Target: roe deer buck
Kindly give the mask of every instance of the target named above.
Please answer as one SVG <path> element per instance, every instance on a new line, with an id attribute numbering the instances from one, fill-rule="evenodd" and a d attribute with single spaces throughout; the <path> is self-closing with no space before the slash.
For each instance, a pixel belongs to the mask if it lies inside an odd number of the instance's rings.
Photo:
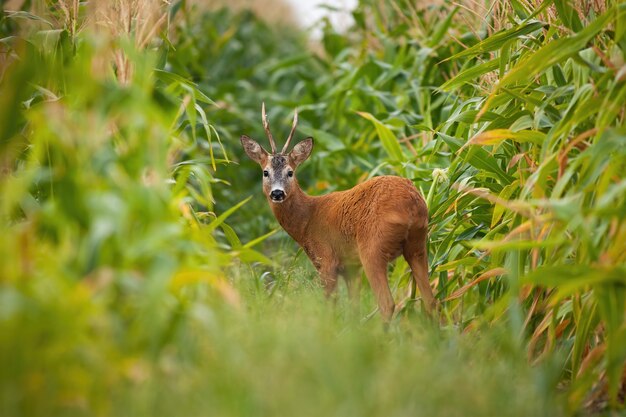
<path id="1" fill-rule="evenodd" d="M 286 153 L 297 126 L 298 118 L 296 109 L 291 131 L 282 150 L 277 152 L 263 103 L 262 108 L 263 125 L 271 146 L 271 154 L 251 138 L 243 135 L 241 141 L 246 154 L 260 165 L 263 171 L 263 189 L 275 216 L 282 227 L 303 249 L 320 274 L 326 294 L 331 295 L 336 288 L 338 275 L 343 274 L 350 292 L 351 283 L 345 273 L 350 265 L 361 263 L 377 300 L 383 318 L 386 322 L 392 317 L 395 305 L 387 280 L 387 264 L 402 254 L 412 269 L 411 297 L 417 283 L 426 309 L 429 313 L 436 302 L 429 284 L 426 243 L 427 237 L 428 213 L 424 199 L 409 179 L 393 176 L 381 176 L 372 178 L 346 191 L 333 192 L 322 196 L 309 196 L 300 188 L 295 175 L 296 168 L 309 157 L 313 147 L 313 139 L 309 137 L 295 145 L 291 152 Z"/>

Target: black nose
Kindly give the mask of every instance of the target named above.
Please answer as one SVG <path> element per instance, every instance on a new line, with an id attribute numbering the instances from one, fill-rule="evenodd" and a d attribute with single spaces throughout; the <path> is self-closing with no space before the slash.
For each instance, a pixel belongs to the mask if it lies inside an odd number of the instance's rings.
<path id="1" fill-rule="evenodd" d="M 280 190 L 272 190 L 270 194 L 270 198 L 275 201 L 280 201 L 284 199 L 285 195 L 284 191 Z"/>

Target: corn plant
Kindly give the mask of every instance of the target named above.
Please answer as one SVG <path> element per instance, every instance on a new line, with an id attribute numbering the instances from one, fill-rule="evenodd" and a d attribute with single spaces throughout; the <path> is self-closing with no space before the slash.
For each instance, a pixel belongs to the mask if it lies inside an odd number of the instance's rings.
<path id="1" fill-rule="evenodd" d="M 620 401 L 624 363 L 624 209 L 623 149 L 624 131 L 624 6 L 616 2 L 599 3 L 558 1 L 464 2 L 421 7 L 405 1 L 394 4 L 363 0 L 353 14 L 355 23 L 348 35 L 340 35 L 327 25 L 322 41 L 323 55 L 272 56 L 255 66 L 247 79 L 259 79 L 236 98 L 217 92 L 215 97 L 238 108 L 214 115 L 222 121 L 237 156 L 237 129 L 229 127 L 233 118 L 246 124 L 258 114 L 258 103 L 273 99 L 286 120 L 291 107 L 298 106 L 303 133 L 316 137 L 319 154 L 309 164 L 312 193 L 347 188 L 373 174 L 394 173 L 413 178 L 428 199 L 431 216 L 431 271 L 448 319 L 469 329 L 506 321 L 533 363 L 561 358 L 561 377 L 568 385 L 568 401 L 572 410 L 609 400 L 615 408 Z M 400 288 L 406 283 L 407 266 L 400 262 L 392 274 Z M 236 39 L 242 31 L 222 32 Z M 279 86 L 295 86 L 285 93 Z M 226 55 L 231 43 L 222 44 Z"/>

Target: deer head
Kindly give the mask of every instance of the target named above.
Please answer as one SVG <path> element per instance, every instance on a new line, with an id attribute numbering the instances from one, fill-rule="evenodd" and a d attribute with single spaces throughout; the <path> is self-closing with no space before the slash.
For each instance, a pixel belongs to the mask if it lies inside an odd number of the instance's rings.
<path id="1" fill-rule="evenodd" d="M 269 140 L 271 148 L 271 153 L 267 151 L 254 140 L 245 135 L 241 135 L 241 142 L 246 154 L 260 165 L 263 171 L 263 189 L 269 201 L 273 203 L 281 203 L 288 199 L 294 190 L 299 187 L 295 176 L 295 169 L 309 157 L 313 147 L 313 138 L 308 137 L 294 146 L 291 152 L 287 153 L 291 141 L 294 135 L 298 121 L 298 113 L 295 109 L 293 122 L 291 131 L 281 151 L 277 152 L 275 143 L 270 128 L 265 109 L 266 104 L 262 103 L 262 116 L 263 126 Z"/>

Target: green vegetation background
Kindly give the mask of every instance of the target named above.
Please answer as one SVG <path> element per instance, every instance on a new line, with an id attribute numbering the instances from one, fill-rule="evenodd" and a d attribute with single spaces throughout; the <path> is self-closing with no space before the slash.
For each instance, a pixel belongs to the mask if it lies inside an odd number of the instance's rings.
<path id="1" fill-rule="evenodd" d="M 315 48 L 293 27 L 263 21 L 247 11 L 207 10 L 187 2 L 121 1 L 90 4 L 69 0 L 56 2 L 22 1 L 21 10 L 2 11 L 0 48 L 0 415 L 289 415 L 548 416 L 623 411 L 626 349 L 626 132 L 624 125 L 626 94 L 626 6 L 617 2 L 531 1 L 441 2 L 436 5 L 360 0 L 351 30 L 341 35 L 321 21 L 322 41 Z M 418 304 L 403 311 L 387 329 L 373 312 L 375 306 L 366 283 L 358 307 L 350 308 L 343 292 L 335 305 L 324 300 L 309 263 L 274 221 L 260 190 L 260 169 L 244 157 L 238 142 L 242 133 L 265 141 L 260 119 L 260 102 L 266 101 L 275 137 L 286 137 L 295 106 L 301 115 L 297 137 L 314 136 L 317 142 L 311 159 L 299 171 L 300 182 L 313 194 L 345 189 L 373 175 L 394 174 L 411 178 L 426 196 L 430 212 L 430 263 L 432 284 L 443 308 L 434 320 L 425 319 Z M 397 300 L 406 292 L 408 266 L 399 260 L 388 274 Z"/>

